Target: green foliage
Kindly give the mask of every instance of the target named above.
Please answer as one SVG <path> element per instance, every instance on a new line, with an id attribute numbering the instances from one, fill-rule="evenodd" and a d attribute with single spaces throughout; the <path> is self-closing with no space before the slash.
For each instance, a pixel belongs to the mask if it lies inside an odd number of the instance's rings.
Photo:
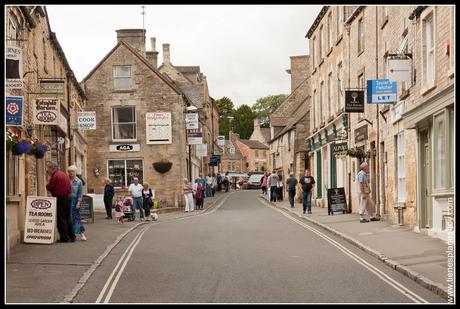
<path id="1" fill-rule="evenodd" d="M 261 98 L 257 99 L 256 103 L 252 106 L 252 110 L 255 115 L 255 118 L 258 118 L 262 120 L 261 127 L 268 127 L 268 118 L 276 109 L 289 95 L 283 94 L 277 95 L 271 95 Z"/>
<path id="2" fill-rule="evenodd" d="M 232 100 L 227 97 L 223 97 L 223 98 L 216 100 L 216 102 L 218 109 L 220 117 L 219 122 L 219 135 L 225 135 L 225 138 L 228 139 L 228 135 L 234 120 L 229 119 L 228 117 L 234 117 L 234 111 L 235 113 L 234 106 Z"/>
<path id="3" fill-rule="evenodd" d="M 233 121 L 233 132 L 238 133 L 241 139 L 249 139 L 254 129 L 254 120 L 255 116 L 251 108 L 247 105 L 241 105 L 234 113 L 235 117 Z"/>

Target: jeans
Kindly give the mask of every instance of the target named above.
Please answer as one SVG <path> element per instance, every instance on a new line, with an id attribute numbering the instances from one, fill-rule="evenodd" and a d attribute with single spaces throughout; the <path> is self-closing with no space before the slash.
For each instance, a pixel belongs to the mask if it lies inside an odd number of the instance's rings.
<path id="1" fill-rule="evenodd" d="M 311 195 L 312 195 L 311 191 L 307 192 L 304 191 L 302 194 L 302 198 L 303 212 L 305 213 L 306 211 L 311 212 Z"/>
<path id="2" fill-rule="evenodd" d="M 207 197 L 211 197 L 213 196 L 212 191 L 212 187 L 209 185 L 207 185 L 206 188 L 206 195 Z"/>
<path id="3" fill-rule="evenodd" d="M 294 203 L 295 203 L 294 199 L 295 199 L 296 190 L 294 189 L 292 190 L 290 190 L 288 191 L 289 195 L 289 201 L 292 209 L 293 207 L 294 209 Z"/>
<path id="4" fill-rule="evenodd" d="M 140 212 L 140 218 L 143 219 L 144 219 L 144 215 L 143 204 L 142 197 L 134 197 L 133 199 L 132 216 L 134 220 L 136 216 L 136 208 L 138 208 Z"/>
<path id="5" fill-rule="evenodd" d="M 271 186 L 270 189 L 270 201 L 276 202 L 278 198 L 278 188 L 275 186 Z"/>

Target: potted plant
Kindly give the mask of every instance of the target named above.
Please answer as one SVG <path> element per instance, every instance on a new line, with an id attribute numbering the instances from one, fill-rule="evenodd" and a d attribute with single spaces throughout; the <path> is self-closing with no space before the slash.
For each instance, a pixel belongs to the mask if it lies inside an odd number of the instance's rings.
<path id="1" fill-rule="evenodd" d="M 42 158 L 43 158 L 45 154 L 48 150 L 48 148 L 46 145 L 36 142 L 32 147 L 31 154 L 32 152 L 37 159 Z"/>
<path id="2" fill-rule="evenodd" d="M 367 153 L 361 148 L 351 148 L 347 150 L 347 154 L 348 156 L 357 158 L 362 159 L 366 157 L 367 157 Z"/>
<path id="3" fill-rule="evenodd" d="M 18 135 L 14 132 L 9 130 L 6 133 L 6 144 L 7 150 L 11 150 L 16 147 L 19 141 Z"/>
<path id="4" fill-rule="evenodd" d="M 161 160 L 161 161 L 153 163 L 153 167 L 156 171 L 160 173 L 164 173 L 168 172 L 171 168 L 173 163 L 165 160 Z"/>

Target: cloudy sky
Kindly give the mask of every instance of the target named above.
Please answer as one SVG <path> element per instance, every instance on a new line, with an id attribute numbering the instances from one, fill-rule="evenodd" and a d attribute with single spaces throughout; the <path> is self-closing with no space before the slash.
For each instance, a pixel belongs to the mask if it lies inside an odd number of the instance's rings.
<path id="1" fill-rule="evenodd" d="M 289 56 L 308 54 L 308 41 L 305 36 L 322 6 L 304 5 L 288 5 L 284 6 L 266 5 L 192 5 L 147 5 L 145 9 L 144 23 L 147 37 L 147 50 L 150 50 L 150 37 L 156 37 L 156 48 L 159 53 L 159 66 L 162 60 L 162 43 L 170 43 L 171 64 L 180 66 L 199 65 L 202 72 L 206 75 L 211 96 L 216 99 L 226 96 L 232 99 L 235 105 L 247 104 L 251 106 L 260 97 L 290 92 L 290 76 L 284 71 L 290 67 Z M 143 28 L 142 10 L 139 5 L 48 5 L 47 9 L 52 30 L 56 33 L 72 69 L 80 82 L 94 67 L 116 44 L 116 29 Z"/>

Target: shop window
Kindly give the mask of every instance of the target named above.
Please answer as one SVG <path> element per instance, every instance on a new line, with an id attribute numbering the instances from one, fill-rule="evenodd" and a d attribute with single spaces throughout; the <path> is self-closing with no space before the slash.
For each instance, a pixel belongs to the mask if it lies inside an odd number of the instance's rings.
<path id="1" fill-rule="evenodd" d="M 114 187 L 118 187 L 129 186 L 129 184 L 133 183 L 133 178 L 137 177 L 139 179 L 139 183 L 143 183 L 143 161 L 139 159 L 129 159 L 125 160 L 108 160 L 108 175 L 111 180 Z"/>
<path id="2" fill-rule="evenodd" d="M 132 75 L 131 66 L 127 65 L 122 65 L 124 66 L 113 66 L 113 80 L 114 90 L 131 90 L 132 88 Z"/>
<path id="3" fill-rule="evenodd" d="M 433 11 L 423 19 L 423 39 L 422 43 L 424 48 L 423 57 L 423 66 L 424 76 L 423 80 L 424 88 L 429 88 L 434 86 L 435 74 L 435 55 L 434 28 L 434 24 Z"/>
<path id="4" fill-rule="evenodd" d="M 397 158 L 396 165 L 397 163 L 396 169 L 397 189 L 396 187 L 397 192 L 398 202 L 404 202 L 406 198 L 405 177 L 405 149 L 404 132 L 400 132 L 396 137 L 396 154 Z"/>
<path id="5" fill-rule="evenodd" d="M 136 140 L 136 127 L 135 106 L 129 107 L 114 107 L 112 110 L 112 116 L 113 140 Z"/>

